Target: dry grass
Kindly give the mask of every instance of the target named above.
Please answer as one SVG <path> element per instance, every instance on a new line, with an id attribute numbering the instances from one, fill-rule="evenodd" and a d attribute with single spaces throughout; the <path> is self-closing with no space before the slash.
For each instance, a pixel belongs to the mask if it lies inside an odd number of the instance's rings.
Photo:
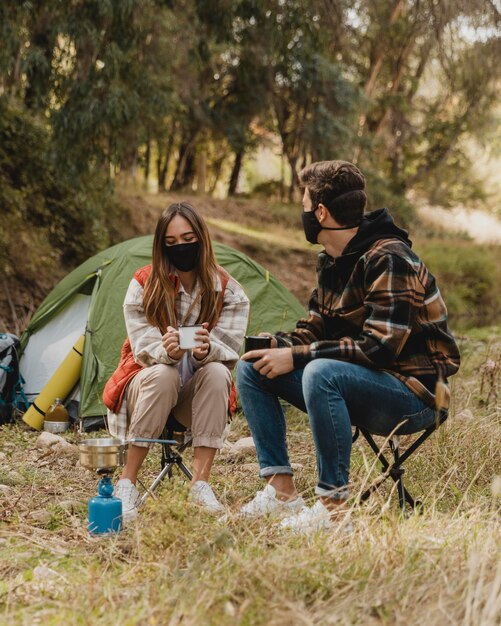
<path id="1" fill-rule="evenodd" d="M 282 535 L 270 523 L 242 521 L 236 514 L 241 503 L 249 499 L 260 485 L 253 455 L 238 459 L 219 455 L 214 473 L 215 489 L 228 506 L 228 518 L 219 521 L 201 513 L 187 501 L 187 485 L 179 478 L 163 483 L 157 500 L 149 500 L 135 526 L 113 537 L 89 537 L 86 528 L 86 502 L 95 493 L 96 477 L 76 465 L 76 459 L 42 452 L 35 447 L 37 434 L 14 425 L 0 429 L 0 450 L 6 455 L 0 467 L 0 559 L 0 624 L 106 624 L 231 625 L 406 624 L 489 626 L 501 621 L 501 534 L 499 517 L 501 500 L 500 408 L 480 394 L 481 365 L 495 353 L 485 333 L 463 339 L 463 370 L 454 382 L 454 405 L 448 422 L 426 443 L 408 466 L 407 487 L 424 501 L 424 514 L 402 518 L 388 483 L 365 504 L 353 510 L 355 533 L 347 537 L 336 533 L 305 539 Z M 311 501 L 315 480 L 314 453 L 305 415 L 290 411 L 290 448 L 292 461 L 300 465 L 297 471 L 298 486 Z M 351 476 L 355 493 L 375 476 L 373 455 L 364 444 L 355 443 Z M 243 416 L 234 418 L 231 440 L 249 434 Z M 143 478 L 148 482 L 158 469 L 158 452 L 154 452 L 148 459 Z"/>

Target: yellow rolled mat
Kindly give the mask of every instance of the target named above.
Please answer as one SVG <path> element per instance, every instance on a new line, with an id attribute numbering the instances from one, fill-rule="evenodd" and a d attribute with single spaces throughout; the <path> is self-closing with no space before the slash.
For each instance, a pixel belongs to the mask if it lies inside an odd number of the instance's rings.
<path id="1" fill-rule="evenodd" d="M 42 430 L 46 411 L 52 405 L 56 398 L 65 399 L 78 381 L 80 374 L 85 336 L 81 335 L 60 365 L 51 377 L 35 400 L 23 416 L 23 421 L 36 430 Z"/>

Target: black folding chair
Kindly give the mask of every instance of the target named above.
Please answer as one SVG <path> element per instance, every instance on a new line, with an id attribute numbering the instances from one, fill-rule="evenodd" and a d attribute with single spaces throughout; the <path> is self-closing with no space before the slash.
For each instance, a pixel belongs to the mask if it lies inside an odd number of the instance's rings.
<path id="1" fill-rule="evenodd" d="M 193 475 L 184 462 L 182 454 L 192 443 L 192 439 L 191 432 L 187 428 L 177 421 L 173 414 L 170 414 L 161 436 L 162 439 L 177 441 L 177 444 L 169 444 L 165 443 L 161 444 L 161 470 L 159 474 L 145 491 L 141 498 L 140 503 L 142 505 L 148 496 L 152 495 L 162 481 L 166 476 L 171 478 L 173 468 L 176 467 L 191 481 Z"/>
<path id="2" fill-rule="evenodd" d="M 360 433 L 362 434 L 378 458 L 382 466 L 382 473 L 380 477 L 364 491 L 360 497 L 360 501 L 365 501 L 387 478 L 391 478 L 397 485 L 397 489 L 400 507 L 405 514 L 407 504 L 415 511 L 422 512 L 422 502 L 418 500 L 414 500 L 404 486 L 403 477 L 405 470 L 402 466 L 430 435 L 438 429 L 440 425 L 444 423 L 448 416 L 448 411 L 443 409 L 438 412 L 436 422 L 420 433 L 417 433 L 417 437 L 409 447 L 402 454 L 400 448 L 400 436 L 397 434 L 390 437 L 389 442 L 390 449 L 393 456 L 393 462 L 389 461 L 384 455 L 382 449 L 376 443 L 372 435 L 367 429 L 356 426 L 352 440 L 354 443 L 358 438 Z"/>

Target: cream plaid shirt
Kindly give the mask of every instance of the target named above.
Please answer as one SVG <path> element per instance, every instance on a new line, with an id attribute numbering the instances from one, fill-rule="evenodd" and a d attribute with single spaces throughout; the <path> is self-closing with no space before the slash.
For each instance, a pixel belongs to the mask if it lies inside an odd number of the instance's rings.
<path id="1" fill-rule="evenodd" d="M 176 366 L 179 370 L 182 383 L 187 381 L 197 369 L 210 362 L 221 362 L 232 370 L 238 359 L 238 354 L 243 342 L 249 315 L 249 301 L 242 287 L 237 281 L 230 277 L 224 292 L 222 308 L 216 325 L 210 332 L 210 349 L 208 355 L 201 361 L 195 360 L 189 350 L 180 361 L 169 357 L 162 344 L 162 334 L 159 329 L 150 325 L 146 319 L 143 304 L 143 288 L 136 279 L 132 279 L 125 297 L 123 309 L 127 333 L 136 362 L 146 367 L 161 363 Z M 182 320 L 185 325 L 196 324 L 200 310 L 200 284 L 197 279 L 191 295 L 180 285 L 176 298 L 175 306 L 178 320 Z M 126 395 L 117 415 L 108 410 L 108 429 L 113 436 L 125 439 L 127 428 Z M 219 274 L 215 281 L 215 290 L 221 292 L 221 282 Z"/>

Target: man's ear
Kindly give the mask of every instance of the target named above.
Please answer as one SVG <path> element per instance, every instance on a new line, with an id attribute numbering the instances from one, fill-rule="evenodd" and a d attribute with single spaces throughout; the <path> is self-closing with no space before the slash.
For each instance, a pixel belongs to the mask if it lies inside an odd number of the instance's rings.
<path id="1" fill-rule="evenodd" d="M 318 210 L 317 217 L 318 221 L 321 223 L 325 221 L 329 214 L 329 212 L 327 208 L 324 204 L 320 203 L 319 202 L 317 209 Z"/>

